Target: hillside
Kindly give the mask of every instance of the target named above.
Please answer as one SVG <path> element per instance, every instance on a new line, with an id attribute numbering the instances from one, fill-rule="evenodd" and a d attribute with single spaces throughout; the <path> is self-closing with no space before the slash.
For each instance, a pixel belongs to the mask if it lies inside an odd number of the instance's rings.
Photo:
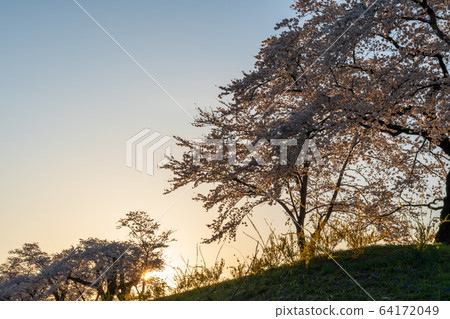
<path id="1" fill-rule="evenodd" d="M 428 246 L 425 251 L 419 251 L 412 246 L 377 246 L 367 247 L 362 255 L 354 258 L 351 251 L 341 251 L 335 253 L 335 260 L 376 300 L 450 300 L 450 246 L 438 245 L 440 246 Z M 240 279 L 227 281 L 214 285 L 159 299 L 176 301 L 187 300 L 371 300 L 345 273 L 333 260 L 322 257 L 313 259 L 307 267 L 304 263 L 267 270 L 263 273 L 248 276 Z"/>

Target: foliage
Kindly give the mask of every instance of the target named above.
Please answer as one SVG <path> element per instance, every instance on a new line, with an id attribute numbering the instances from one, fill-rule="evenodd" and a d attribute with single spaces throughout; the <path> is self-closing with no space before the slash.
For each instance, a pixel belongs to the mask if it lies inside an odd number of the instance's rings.
<path id="1" fill-rule="evenodd" d="M 176 273 L 173 279 L 176 285 L 174 292 L 178 293 L 190 290 L 215 284 L 223 280 L 223 273 L 225 265 L 224 259 L 218 260 L 219 252 L 215 261 L 214 266 L 208 268 L 200 248 L 197 245 L 197 256 L 195 265 L 189 265 L 189 261 L 185 262 L 185 268 L 175 267 Z M 201 259 L 200 264 L 198 258 L 200 254 Z"/>
<path id="2" fill-rule="evenodd" d="M 422 217 L 419 217 L 411 219 L 410 224 L 411 236 L 412 242 L 417 248 L 417 249 L 422 251 L 426 249 L 431 244 L 434 242 L 438 229 L 438 221 L 434 218 L 428 218 L 428 221 L 425 221 Z"/>
<path id="3" fill-rule="evenodd" d="M 141 283 L 141 287 L 136 287 L 137 293 L 132 293 L 129 300 L 136 300 L 141 301 L 152 300 L 163 297 L 170 293 L 171 289 L 168 285 L 163 279 L 156 277 L 152 277 L 146 280 Z"/>
<path id="4" fill-rule="evenodd" d="M 224 160 L 200 159 L 201 166 L 194 162 L 192 150 L 199 146 L 179 137 L 179 144 L 190 149 L 181 160 L 174 160 L 167 166 L 174 174 L 169 192 L 191 183 L 196 187 L 203 184 L 211 186 L 209 190 L 197 196 L 207 210 L 217 208 L 218 216 L 209 226 L 212 233 L 205 243 L 235 237 L 238 226 L 245 225 L 244 218 L 261 204 L 278 205 L 295 224 L 300 250 L 307 248 L 306 225 L 314 225 L 311 238 L 320 237 L 320 233 L 334 216 L 367 230 L 365 241 L 374 242 L 376 233 L 384 233 L 388 242 L 405 239 L 407 226 L 400 212 L 399 198 L 417 215 L 420 211 L 416 194 L 426 193 L 428 207 L 437 211 L 436 201 L 443 200 L 442 185 L 449 170 L 450 142 L 448 134 L 449 106 L 446 100 L 449 90 L 448 60 L 450 56 L 449 14 L 444 2 L 415 0 L 364 2 L 349 1 L 299 0 L 293 6 L 297 13 L 295 18 L 284 20 L 276 26 L 279 33 L 264 41 L 253 70 L 222 88 L 222 105 L 212 110 L 201 110 L 193 125 L 208 128 L 206 139 L 224 141 L 226 145 L 246 141 L 259 146 L 258 156 L 251 152 L 245 143 L 224 147 Z M 280 150 L 269 146 L 271 139 L 295 140 L 298 145 L 290 146 L 286 162 L 282 164 Z M 311 138 L 315 143 L 323 161 L 307 157 L 300 165 L 296 161 Z M 215 152 L 211 146 L 202 145 L 203 153 Z M 227 160 L 234 151 L 238 165 Z M 358 248 L 362 242 L 354 241 L 350 244 Z M 362 220 L 354 213 L 361 210 Z M 309 223 L 315 217 L 317 224 Z"/>
<path id="5" fill-rule="evenodd" d="M 251 238 L 257 242 L 258 246 L 262 248 L 259 254 L 257 252 L 249 266 L 251 266 L 250 273 L 255 274 L 265 271 L 265 270 L 278 267 L 282 265 L 293 264 L 299 261 L 301 256 L 297 242 L 297 234 L 290 232 L 286 234 L 281 234 L 277 235 L 274 228 L 266 222 L 270 232 L 266 240 L 264 240 L 260 232 L 252 220 L 248 216 L 248 220 L 257 234 L 258 235 L 258 239 L 246 234 Z M 238 265 L 235 272 L 237 274 Z"/>
<path id="6" fill-rule="evenodd" d="M 125 241 L 111 241 L 94 238 L 81 239 L 79 244 L 56 254 L 49 254 L 42 252 L 38 244 L 25 244 L 22 248 L 11 251 L 7 262 L 0 266 L 0 300 L 130 300 L 135 289 L 138 295 L 150 292 L 157 297 L 159 292 L 145 289 L 145 279 L 141 276 L 149 270 L 161 269 L 164 265 L 163 256 L 163 250 L 172 241 L 171 237 L 172 231 L 159 231 L 160 226 L 144 212 L 131 212 L 119 221 L 119 228 L 126 227 L 130 230 L 129 239 Z"/>
<path id="7" fill-rule="evenodd" d="M 355 258 L 352 251 L 337 251 L 335 257 L 339 264 L 355 278 L 369 293 L 376 300 L 450 300 L 450 277 L 448 271 L 448 265 L 450 261 L 450 246 L 446 245 L 438 246 L 430 246 L 426 251 L 418 251 L 413 245 L 408 246 L 372 246 L 365 249 L 364 253 Z M 247 277 L 243 283 L 242 279 L 225 281 L 215 285 L 165 297 L 159 300 L 293 300 L 311 301 L 316 300 L 328 301 L 339 300 L 371 300 L 332 260 L 322 257 L 314 257 L 307 266 L 302 262 L 293 265 L 270 269 L 262 273 Z"/>

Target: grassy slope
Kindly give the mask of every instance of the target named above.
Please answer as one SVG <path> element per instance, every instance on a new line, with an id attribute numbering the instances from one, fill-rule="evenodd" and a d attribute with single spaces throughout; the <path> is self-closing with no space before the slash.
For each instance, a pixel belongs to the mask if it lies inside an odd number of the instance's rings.
<path id="1" fill-rule="evenodd" d="M 351 252 L 345 251 L 335 253 L 335 260 L 371 295 L 377 300 L 450 300 L 450 246 L 429 246 L 423 253 L 410 246 L 375 246 L 366 248 L 364 253 L 357 258 L 353 258 Z M 163 298 L 159 300 L 370 300 L 368 296 L 354 283 L 334 261 L 326 258 L 315 258 L 306 268 L 305 263 L 268 270 L 261 274 L 253 275 L 236 280 L 231 280 L 214 285 Z"/>

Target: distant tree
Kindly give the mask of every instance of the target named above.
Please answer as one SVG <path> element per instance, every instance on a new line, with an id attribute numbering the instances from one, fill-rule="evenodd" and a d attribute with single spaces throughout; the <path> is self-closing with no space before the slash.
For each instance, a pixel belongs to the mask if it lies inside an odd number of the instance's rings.
<path id="1" fill-rule="evenodd" d="M 163 249 L 168 247 L 169 243 L 175 240 L 172 238 L 173 230 L 169 230 L 160 232 L 160 224 L 149 217 L 147 213 L 139 211 L 137 212 L 129 212 L 126 217 L 119 220 L 117 229 L 125 228 L 129 230 L 129 240 L 130 244 L 139 247 L 139 257 L 133 266 L 142 271 L 138 281 L 136 276 L 133 287 L 136 289 L 138 299 L 145 295 L 156 296 L 161 296 L 161 290 L 165 286 L 163 282 L 154 278 L 147 280 L 141 276 L 143 272 L 154 271 L 161 270 L 164 266 L 163 253 Z"/>
<path id="2" fill-rule="evenodd" d="M 0 266 L 0 299 L 7 300 L 115 300 L 129 300 L 133 294 L 143 294 L 147 293 L 143 276 L 148 271 L 164 268 L 163 251 L 173 239 L 171 237 L 172 231 L 159 231 L 160 224 L 151 219 L 146 212 L 129 212 L 124 219 L 120 219 L 118 228 L 126 227 L 130 229 L 129 239 L 125 241 L 111 241 L 92 238 L 81 240 L 78 245 L 54 255 L 43 253 L 37 244 L 25 244 L 22 249 L 13 250 L 6 263 Z"/>
<path id="3" fill-rule="evenodd" d="M 33 300 L 45 290 L 45 286 L 51 284 L 51 278 L 45 281 L 38 274 L 45 269 L 50 264 L 51 258 L 48 254 L 42 251 L 37 243 L 26 243 L 20 249 L 16 249 L 9 252 L 9 256 L 6 262 L 0 266 L 0 299 L 5 300 Z"/>

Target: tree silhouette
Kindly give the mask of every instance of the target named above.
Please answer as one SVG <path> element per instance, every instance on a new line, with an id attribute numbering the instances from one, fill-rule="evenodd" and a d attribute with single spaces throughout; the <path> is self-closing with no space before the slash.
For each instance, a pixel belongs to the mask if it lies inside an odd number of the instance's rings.
<path id="1" fill-rule="evenodd" d="M 160 224 L 151 219 L 146 212 L 131 212 L 119 221 L 118 229 L 124 227 L 130 230 L 128 241 L 113 241 L 91 238 L 84 240 L 80 240 L 79 244 L 56 254 L 51 255 L 41 251 L 37 243 L 25 244 L 22 248 L 11 251 L 7 262 L 0 266 L 0 300 L 115 300 L 129 300 L 133 294 L 147 294 L 146 286 L 147 282 L 143 276 L 145 272 L 152 270 L 161 270 L 164 266 L 163 251 L 173 239 L 171 237 L 173 231 L 160 231 Z"/>
<path id="2" fill-rule="evenodd" d="M 443 199 L 442 187 L 449 169 L 449 78 L 448 73 L 450 17 L 444 2 L 411 0 L 370 2 L 344 1 L 320 1 L 299 0 L 294 5 L 298 17 L 285 20 L 277 26 L 279 34 L 264 41 L 253 70 L 222 88 L 222 105 L 212 110 L 200 110 L 194 126 L 210 128 L 205 139 L 225 141 L 224 160 L 201 160 L 201 165 L 195 162 L 195 154 L 187 151 L 182 160 L 173 160 L 167 167 L 174 172 L 171 191 L 189 183 L 213 185 L 209 192 L 196 197 L 208 209 L 218 207 L 219 217 L 209 226 L 214 232 L 207 242 L 229 236 L 233 238 L 245 215 L 261 204 L 279 204 L 296 223 L 300 247 L 304 238 L 306 212 L 316 212 L 315 223 L 309 231 L 316 234 L 333 216 L 350 219 L 361 208 L 372 227 L 393 227 L 392 235 L 398 238 L 403 234 L 400 214 L 418 215 L 423 207 L 441 211 L 441 220 L 445 220 L 449 213 L 448 196 L 442 207 L 435 204 Z M 266 143 L 259 148 L 261 158 L 247 163 L 248 149 L 241 145 L 234 147 L 233 140 L 250 141 L 253 146 L 262 139 L 295 139 L 298 145 L 290 147 L 291 156 L 285 165 L 280 165 L 279 151 Z M 297 166 L 295 161 L 307 139 L 313 139 L 324 155 L 325 166 L 310 160 Z M 448 243 L 448 223 L 442 223 L 437 240 Z M 245 165 L 231 165 L 227 159 L 235 151 L 237 160 Z M 195 150 L 195 143 L 179 138 L 179 144 Z M 214 152 L 212 145 L 203 145 L 202 153 Z M 352 147 L 356 135 L 357 143 Z M 321 177 L 329 180 L 320 182 Z"/>

